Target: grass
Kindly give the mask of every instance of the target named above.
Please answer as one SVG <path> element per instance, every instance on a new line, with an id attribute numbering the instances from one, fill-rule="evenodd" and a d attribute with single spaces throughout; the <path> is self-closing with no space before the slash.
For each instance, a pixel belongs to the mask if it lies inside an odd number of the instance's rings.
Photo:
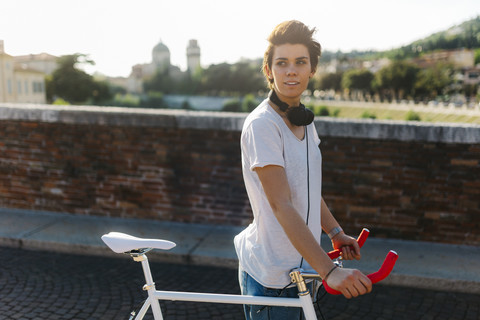
<path id="1" fill-rule="evenodd" d="M 419 116 L 421 121 L 438 123 L 442 122 L 480 124 L 480 111 L 468 114 L 451 112 L 452 113 L 436 112 L 435 110 L 429 111 L 417 111 L 414 106 L 410 109 L 388 108 L 375 106 L 369 107 L 334 106 L 327 106 L 321 105 L 322 109 L 327 109 L 330 115 L 334 115 L 340 118 L 360 119 L 363 118 L 374 118 L 378 120 L 399 120 L 404 121 L 408 118 L 413 119 L 415 114 Z"/>

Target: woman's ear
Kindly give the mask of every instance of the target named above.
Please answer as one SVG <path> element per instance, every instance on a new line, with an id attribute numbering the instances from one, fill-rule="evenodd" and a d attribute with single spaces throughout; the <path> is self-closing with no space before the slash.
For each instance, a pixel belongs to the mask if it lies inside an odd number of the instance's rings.
<path id="1" fill-rule="evenodd" d="M 268 66 L 267 64 L 264 68 L 265 69 L 265 73 L 270 80 L 273 80 L 273 76 L 271 71 L 269 67 Z"/>

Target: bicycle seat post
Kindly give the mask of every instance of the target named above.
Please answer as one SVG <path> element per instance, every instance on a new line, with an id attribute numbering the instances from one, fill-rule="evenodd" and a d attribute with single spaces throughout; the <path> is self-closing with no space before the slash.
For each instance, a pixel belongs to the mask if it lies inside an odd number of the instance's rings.
<path id="1" fill-rule="evenodd" d="M 137 262 L 141 262 L 146 282 L 147 283 L 143 286 L 143 290 L 148 292 L 148 299 L 154 315 L 155 320 L 163 320 L 163 317 L 161 311 L 159 302 L 155 295 L 156 290 L 155 286 L 149 265 L 147 256 L 144 254 L 152 249 L 143 249 L 141 250 L 137 250 L 129 252 L 130 256 Z"/>

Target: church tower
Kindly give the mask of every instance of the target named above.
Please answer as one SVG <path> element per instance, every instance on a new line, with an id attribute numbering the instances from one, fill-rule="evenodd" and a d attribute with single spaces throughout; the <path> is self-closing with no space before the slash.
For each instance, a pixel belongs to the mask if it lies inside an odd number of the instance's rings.
<path id="1" fill-rule="evenodd" d="M 195 71 L 200 65 L 200 49 L 198 45 L 197 40 L 191 39 L 193 40 L 189 40 L 189 44 L 186 50 L 187 56 L 187 64 L 188 72 L 192 75 Z"/>

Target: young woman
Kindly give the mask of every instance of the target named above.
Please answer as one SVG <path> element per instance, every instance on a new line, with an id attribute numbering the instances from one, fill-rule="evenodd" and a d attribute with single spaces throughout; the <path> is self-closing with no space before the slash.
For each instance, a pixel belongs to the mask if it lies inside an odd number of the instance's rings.
<path id="1" fill-rule="evenodd" d="M 333 288 L 341 292 L 347 299 L 371 292 L 371 281 L 358 270 L 336 268 L 320 245 L 321 229 L 327 232 L 335 249 L 341 248 L 343 259 L 360 259 L 360 249 L 354 238 L 345 234 L 321 197 L 321 154 L 319 148 L 320 141 L 313 122 L 313 114 L 300 103 L 301 94 L 306 90 L 309 80 L 315 73 L 321 51 L 319 43 L 313 39 L 314 29 L 310 29 L 299 21 L 287 21 L 278 25 L 268 38 L 269 46 L 264 56 L 263 71 L 271 90 L 269 98 L 264 101 L 247 117 L 242 130 L 241 144 L 243 175 L 254 218 L 252 223 L 235 238 L 234 242 L 239 261 L 239 280 L 242 294 L 251 295 L 297 297 L 297 287 L 290 284 L 289 273 L 292 268 L 301 267 L 307 271 L 316 271 Z M 251 306 L 245 305 L 246 320 L 253 319 L 300 319 L 301 308 Z"/>

